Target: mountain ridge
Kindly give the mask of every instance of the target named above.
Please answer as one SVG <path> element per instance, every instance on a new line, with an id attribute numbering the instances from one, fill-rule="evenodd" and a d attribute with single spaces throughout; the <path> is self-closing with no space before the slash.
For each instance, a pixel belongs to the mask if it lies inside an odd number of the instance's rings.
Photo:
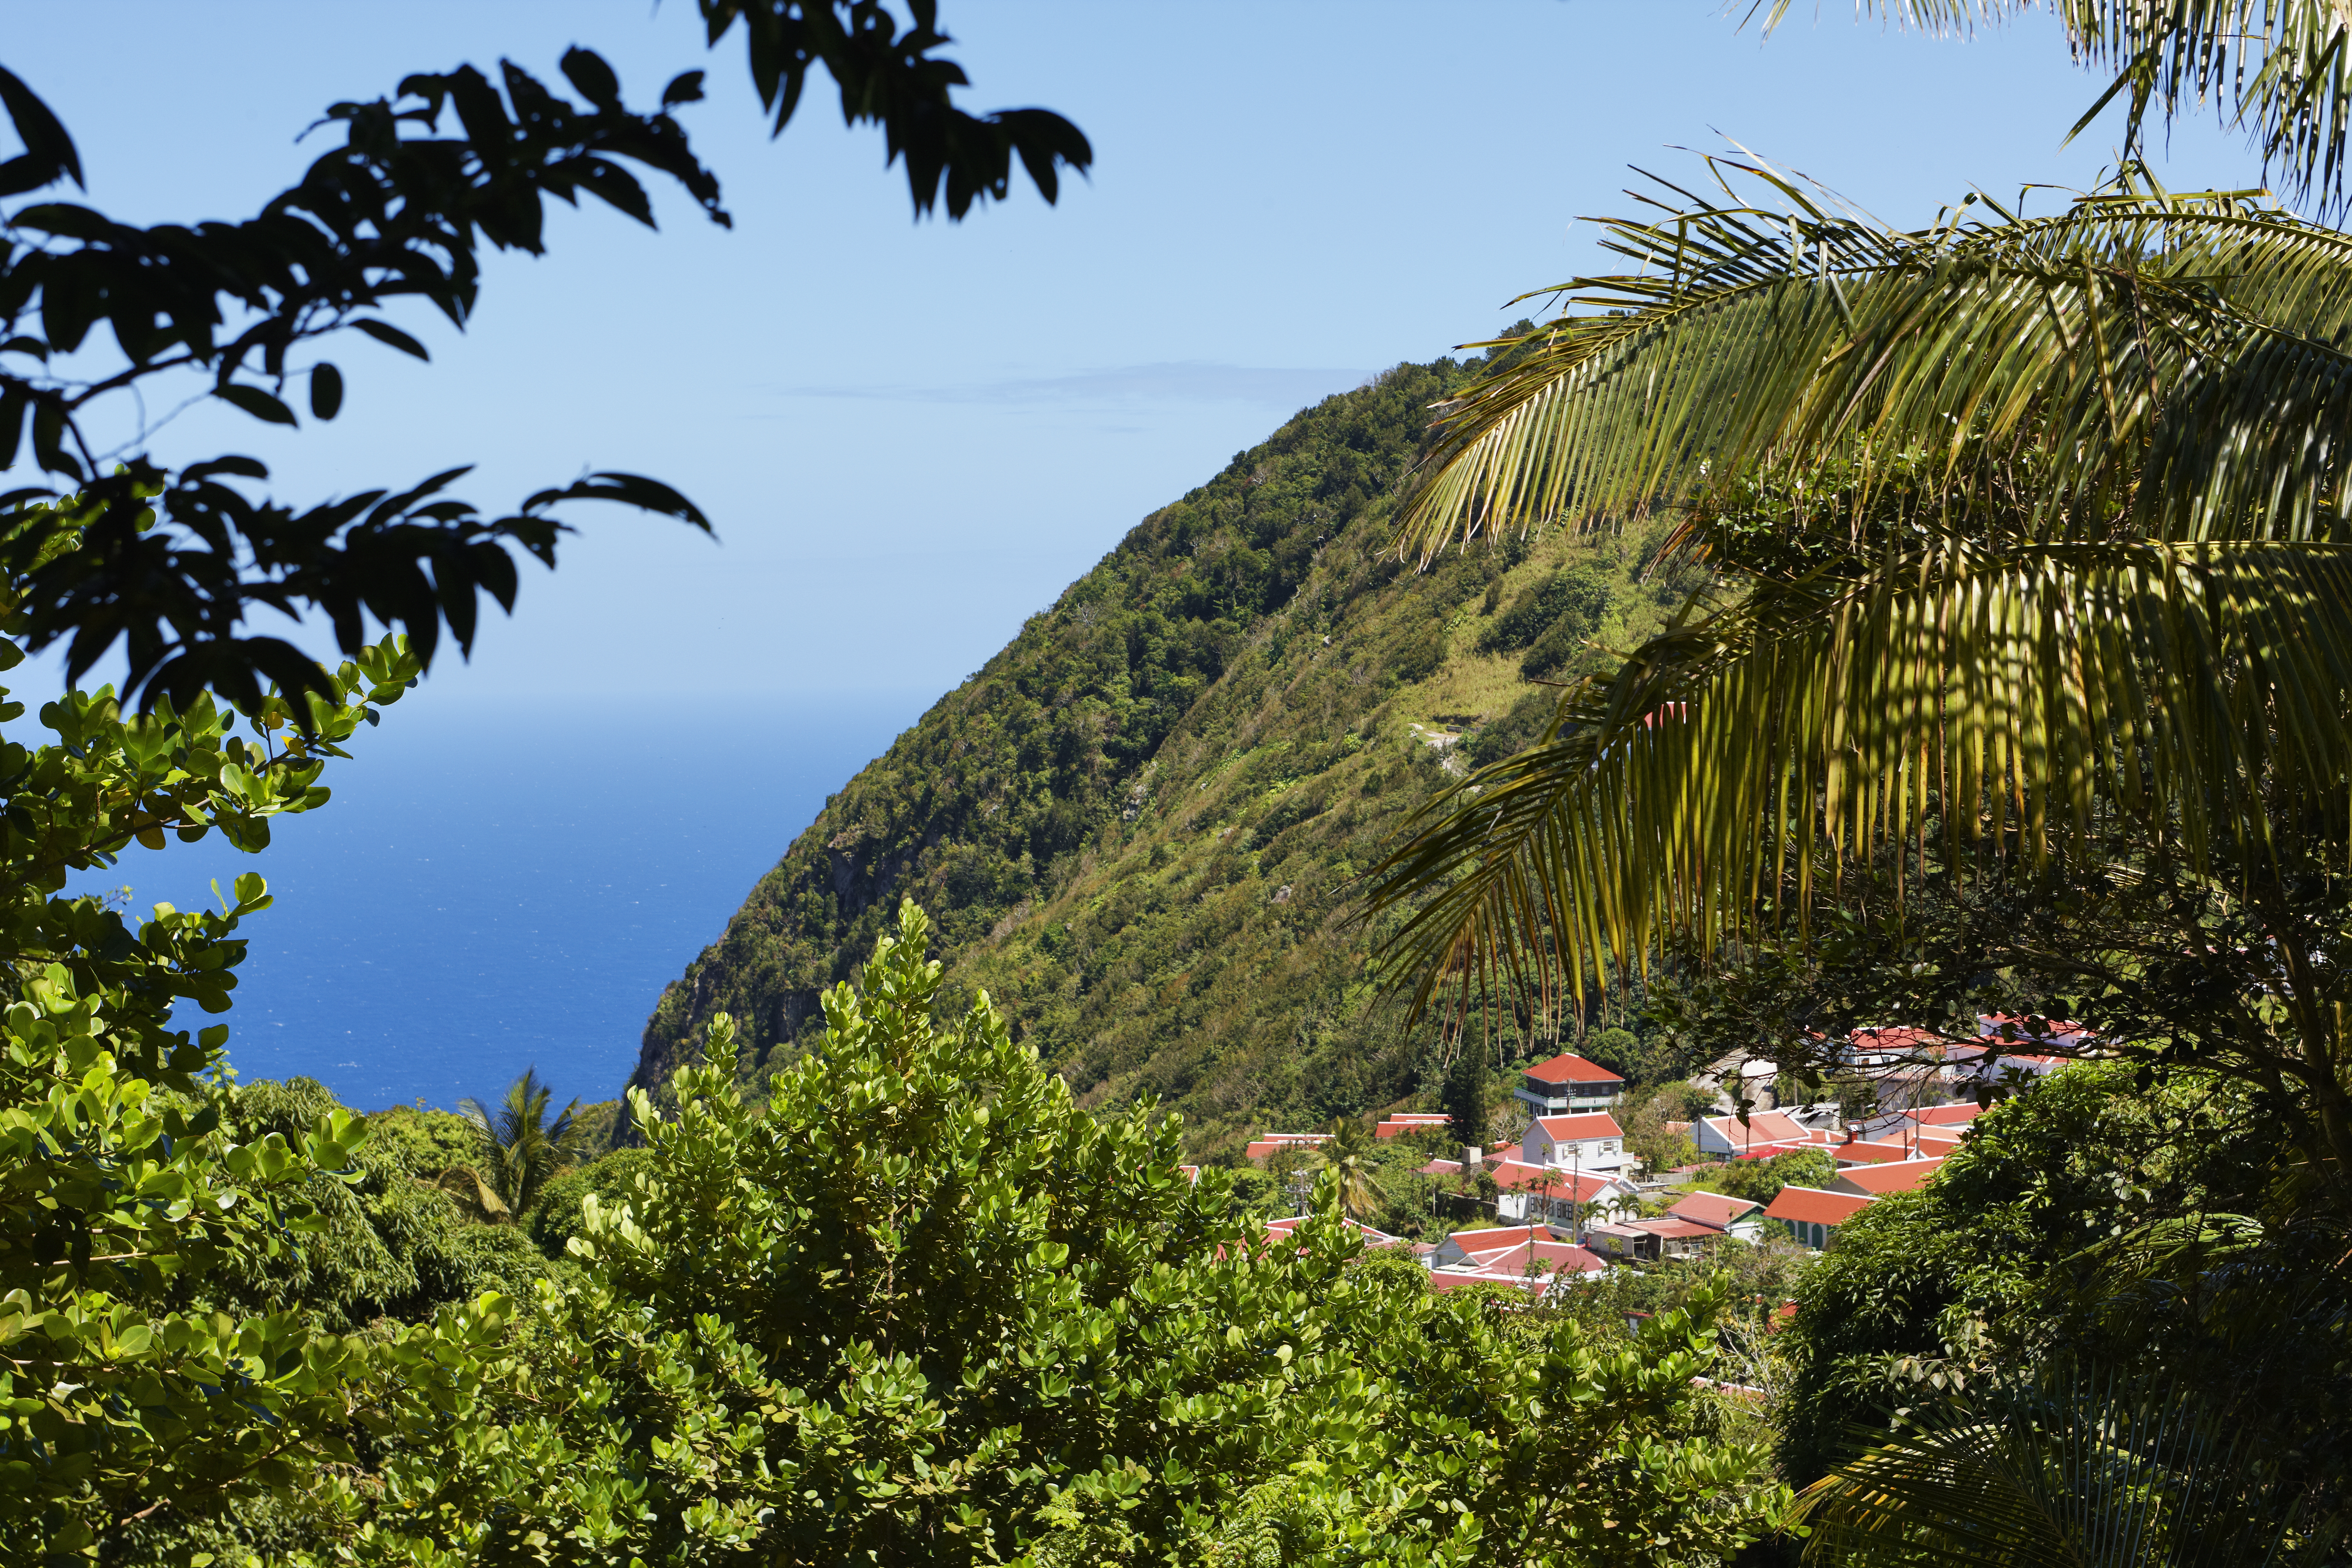
<path id="1" fill-rule="evenodd" d="M 646 1028 L 633 1086 L 658 1091 L 716 1011 L 735 1015 L 752 1080 L 793 1058 L 819 1017 L 821 988 L 852 975 L 903 894 L 930 910 L 951 992 L 984 988 L 1087 1105 L 1153 1097 L 1185 1114 L 1196 1152 L 1217 1156 L 1262 1121 L 1314 1121 L 1394 1104 L 1433 1086 L 1437 1033 L 1376 995 L 1349 883 L 1452 774 L 1525 745 L 1548 721 L 1558 694 L 1522 677 L 1574 674 L 1655 625 L 1689 586 L 1644 577 L 1656 539 L 1559 532 L 1452 552 L 1416 572 L 1396 559 L 1393 511 L 1430 415 L 1483 364 L 1406 364 L 1301 411 L 1201 487 L 1151 514 L 837 793 L 659 1002 Z"/>

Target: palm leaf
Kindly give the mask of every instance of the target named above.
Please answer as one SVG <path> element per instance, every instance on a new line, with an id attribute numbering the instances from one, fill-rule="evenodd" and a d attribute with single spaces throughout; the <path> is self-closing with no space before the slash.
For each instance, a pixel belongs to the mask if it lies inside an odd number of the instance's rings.
<path id="1" fill-rule="evenodd" d="M 2037 440 L 2053 456 L 2027 514 L 2032 531 L 2056 538 L 2127 496 L 2140 527 L 2168 540 L 2324 536 L 2340 510 L 2352 416 L 2352 240 L 2237 192 L 2172 195 L 2130 180 L 2045 218 L 2023 218 L 1973 197 L 1924 230 L 1894 231 L 1761 161 L 1708 160 L 1727 195 L 1759 186 L 1763 202 L 1703 202 L 1670 186 L 1643 199 L 1664 217 L 1603 220 L 1604 246 L 1636 264 L 1633 272 L 1575 279 L 1548 290 L 1570 308 L 1448 409 L 1404 521 L 1404 543 L 1426 555 L 1450 541 L 1561 517 L 1584 526 L 1688 499 L 1715 476 L 1772 460 L 1790 464 L 1854 444 L 1941 453 L 1948 485 L 1985 487 L 2019 442 Z"/>
<path id="2" fill-rule="evenodd" d="M 2079 1373 L 2054 1377 L 2051 1387 L 2000 1398 L 1981 1410 L 1959 1404 L 1914 1414 L 1907 1427 L 1815 1483 L 1800 1497 L 1793 1519 L 1811 1528 L 1805 1561 L 1968 1564 L 1974 1568 L 2243 1568 L 2317 1559 L 2334 1540 L 2331 1531 L 2302 1532 L 2299 1502 L 2248 1443 L 2179 1389 L 2133 1390 L 2110 1375 Z"/>
<path id="3" fill-rule="evenodd" d="M 488 1184 L 501 1198 L 505 1212 L 521 1214 L 532 1207 L 545 1184 L 560 1169 L 585 1155 L 584 1139 L 577 1121 L 579 1103 L 576 1098 L 549 1121 L 551 1088 L 538 1078 L 534 1066 L 511 1084 L 500 1105 L 494 1109 L 471 1097 L 459 1102 L 459 1111 L 475 1128 L 478 1152 L 478 1163 Z"/>
<path id="4" fill-rule="evenodd" d="M 2200 857 L 2219 835 L 2258 847 L 2282 801 L 2317 799 L 2352 770 L 2352 545 L 2276 540 L 1999 540 L 1968 518 L 1928 513 L 1913 520 L 1917 541 L 1889 547 L 1855 575 L 1767 580 L 1637 649 L 1614 676 L 1572 691 L 1544 742 L 1475 774 L 1426 808 L 1411 836 L 1371 872 L 1371 910 L 1410 910 L 1385 950 L 1394 972 L 1417 974 L 1417 1009 L 1448 977 L 1576 991 L 1678 935 L 1705 948 L 1750 929 L 1790 882 L 1807 908 L 1820 847 L 1832 877 L 1846 858 L 1915 841 L 1936 818 L 1948 840 L 2015 844 L 2037 858 L 2082 841 L 2102 806 L 2145 814 Z"/>

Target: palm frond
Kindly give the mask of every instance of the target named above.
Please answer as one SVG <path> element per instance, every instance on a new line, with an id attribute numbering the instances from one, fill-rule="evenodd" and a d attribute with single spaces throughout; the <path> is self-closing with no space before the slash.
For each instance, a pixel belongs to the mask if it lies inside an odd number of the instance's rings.
<path id="1" fill-rule="evenodd" d="M 1572 691 L 1544 742 L 1475 773 L 1426 807 L 1413 834 L 1371 872 L 1370 910 L 1411 910 L 1383 952 L 1394 973 L 1417 975 L 1416 1010 L 1449 979 L 1582 993 L 1588 981 L 1643 963 L 1654 945 L 1677 935 L 1706 948 L 1747 930 L 1791 881 L 1806 907 L 1815 866 L 1913 842 L 1935 818 L 1947 842 L 2009 842 L 2042 858 L 2088 833 L 2096 805 L 2147 815 L 2196 857 L 2220 835 L 2259 847 L 2281 799 L 2317 799 L 2352 772 L 2352 545 L 2280 540 L 1986 541 L 1964 520 L 1925 518 L 1921 540 L 1891 546 L 1860 574 L 1769 580 L 1640 647 L 1613 676 Z"/>
<path id="2" fill-rule="evenodd" d="M 474 1125 L 478 1149 L 478 1163 L 488 1184 L 501 1198 L 505 1212 L 520 1214 L 530 1209 L 547 1181 L 565 1165 L 582 1158 L 586 1151 L 577 1119 L 579 1101 L 575 1098 L 550 1122 L 551 1087 L 538 1078 L 534 1066 L 513 1082 L 497 1109 L 469 1097 L 459 1102 L 459 1113 Z"/>
<path id="3" fill-rule="evenodd" d="M 1713 476 L 1853 446 L 1942 453 L 1947 484 L 1965 489 L 2030 438 L 2053 455 L 2028 521 L 2038 536 L 2056 538 L 2127 498 L 2142 527 L 2167 539 L 2326 538 L 2337 525 L 2352 432 L 2352 238 L 2264 204 L 2256 193 L 2165 194 L 2133 177 L 2049 217 L 2025 218 L 1974 196 L 1922 230 L 1890 230 L 1805 181 L 1754 160 L 1708 160 L 1730 202 L 1704 202 L 1662 183 L 1654 219 L 1601 219 L 1605 247 L 1634 263 L 1631 272 L 1574 279 L 1547 290 L 1568 309 L 1449 407 L 1404 519 L 1402 544 L 1426 556 L 1451 541 L 1559 518 L 1586 526 L 1686 500 Z"/>
<path id="4" fill-rule="evenodd" d="M 2292 1494 L 2252 1447 L 2180 1389 L 2137 1389 L 2110 1373 L 2080 1373 L 2053 1376 L 2050 1387 L 2010 1394 L 1980 1407 L 1959 1403 L 1914 1414 L 1906 1428 L 1815 1483 L 1800 1498 L 1794 1518 L 1811 1528 L 1805 1561 L 1969 1564 L 1972 1568 L 2243 1568 L 2314 1559 L 2332 1543 L 2332 1531 L 2310 1529 Z"/>
<path id="5" fill-rule="evenodd" d="M 512 1212 L 493 1184 L 473 1166 L 459 1164 L 444 1169 L 427 1184 L 451 1195 L 483 1219 L 493 1222 L 509 1217 Z"/>

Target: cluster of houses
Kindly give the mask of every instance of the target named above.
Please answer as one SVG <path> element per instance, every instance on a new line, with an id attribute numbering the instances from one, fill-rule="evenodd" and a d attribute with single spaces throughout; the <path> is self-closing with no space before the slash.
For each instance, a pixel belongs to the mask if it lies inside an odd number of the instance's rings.
<path id="1" fill-rule="evenodd" d="M 2042 1076 L 2074 1058 L 2024 1049 L 2053 1037 L 2023 1032 L 2021 1020 L 1991 1016 L 1979 1021 L 1979 1040 L 1961 1043 L 1907 1028 L 1857 1032 L 1846 1053 L 1854 1067 L 1885 1071 L 1899 1088 L 1878 1113 L 1860 1121 L 1843 1121 L 1835 1105 L 1768 1109 L 1677 1124 L 1705 1158 L 1717 1163 L 1759 1161 L 1805 1150 L 1828 1153 L 1837 1173 L 1824 1187 L 1785 1185 L 1768 1205 L 1709 1192 L 1690 1193 L 1661 1215 L 1642 1217 L 1637 1162 L 1614 1113 L 1627 1086 L 1621 1076 L 1570 1052 L 1527 1068 L 1514 1097 L 1529 1106 L 1530 1121 L 1519 1143 L 1491 1150 L 1465 1148 L 1461 1160 L 1435 1159 L 1420 1168 L 1433 1177 L 1483 1173 L 1494 1180 L 1496 1226 L 1456 1232 L 1440 1244 L 1415 1247 L 1438 1289 L 1467 1283 L 1509 1283 L 1538 1291 L 1612 1266 L 1689 1257 L 1712 1246 L 1782 1235 L 1809 1248 L 1823 1248 L 1838 1226 L 1881 1198 L 1923 1185 L 1956 1148 L 1979 1108 L 1970 1094 L 1988 1077 Z M 1386 1117 L 1374 1131 L 1382 1140 L 1447 1126 L 1442 1112 L 1401 1112 Z M 1285 1149 L 1311 1152 L 1328 1133 L 1270 1133 L 1247 1146 L 1254 1161 Z M 1361 1226 L 1369 1246 L 1403 1245 L 1398 1238 Z M 2078 1031 L 2061 1026 L 2063 1047 L 2079 1047 Z"/>

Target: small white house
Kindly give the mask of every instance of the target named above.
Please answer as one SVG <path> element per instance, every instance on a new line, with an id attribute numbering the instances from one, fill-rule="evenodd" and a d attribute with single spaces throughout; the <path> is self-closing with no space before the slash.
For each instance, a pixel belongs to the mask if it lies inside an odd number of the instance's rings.
<path id="1" fill-rule="evenodd" d="M 1613 1117 L 1605 1111 L 1538 1117 L 1530 1126 L 1521 1144 L 1522 1158 L 1527 1163 L 1612 1175 L 1627 1163 L 1623 1131 Z"/>
<path id="2" fill-rule="evenodd" d="M 1784 1111 L 1754 1111 L 1744 1124 L 1733 1114 L 1704 1119 L 1693 1125 L 1690 1135 L 1702 1154 L 1720 1158 L 1804 1146 L 1811 1140 L 1810 1131 Z"/>
<path id="3" fill-rule="evenodd" d="M 1567 1227 L 1639 1213 L 1639 1190 L 1622 1174 L 1584 1173 L 1512 1161 L 1496 1163 L 1491 1172 L 1496 1186 L 1496 1212 L 1498 1219 L 1531 1223 L 1546 1220 Z"/>

